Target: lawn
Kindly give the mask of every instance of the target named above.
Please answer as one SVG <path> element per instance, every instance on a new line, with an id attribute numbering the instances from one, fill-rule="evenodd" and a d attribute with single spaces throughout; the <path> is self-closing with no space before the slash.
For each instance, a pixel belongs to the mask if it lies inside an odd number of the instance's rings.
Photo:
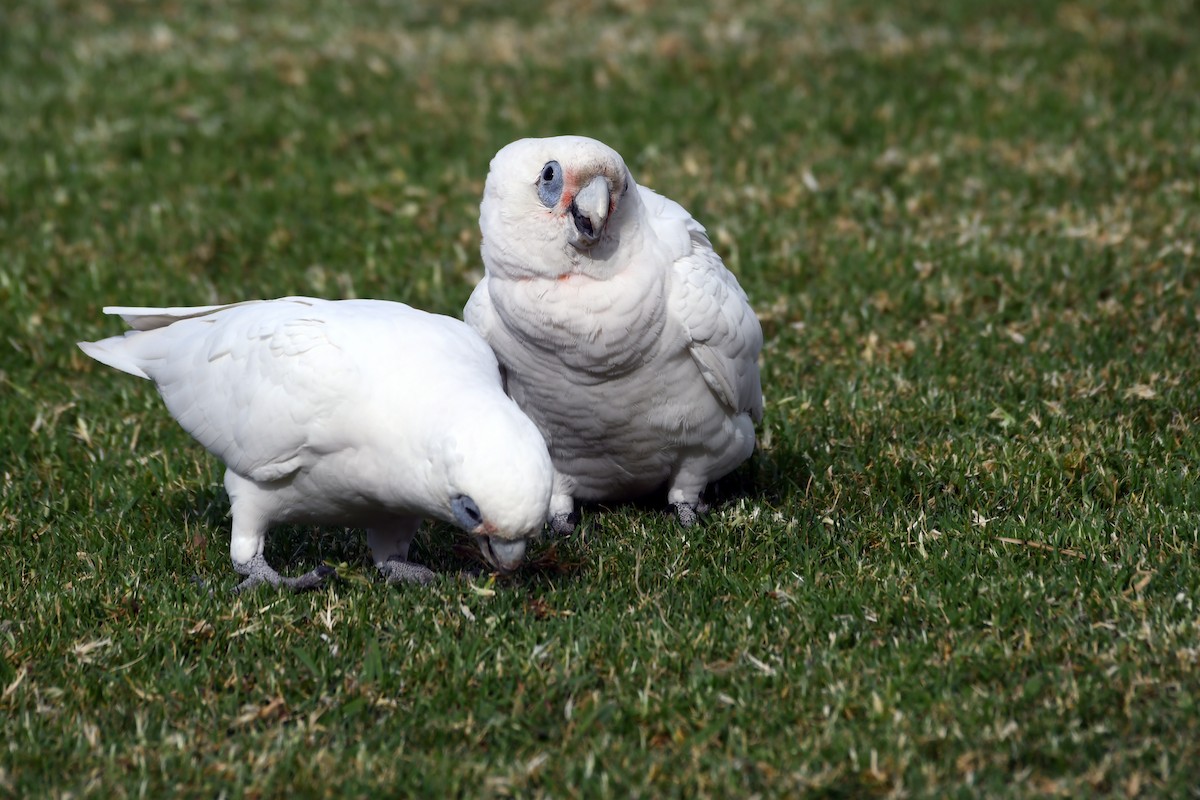
<path id="1" fill-rule="evenodd" d="M 799 2 L 656 4 L 645 2 L 83 2 L 0 4 L 0 795 L 19 797 L 515 796 L 528 797 L 1195 796 L 1200 780 L 1200 11 L 1195 0 Z M 480 273 L 478 203 L 491 155 L 514 138 L 570 132 L 598 137 L 622 152 L 638 180 L 689 207 L 742 282 L 763 322 L 765 415 L 755 458 L 709 493 L 714 508 L 700 528 L 682 531 L 657 503 L 587 508 L 577 536 L 541 543 L 514 577 L 459 576 L 477 565 L 465 537 L 434 524 L 418 539 L 416 557 L 447 575 L 429 588 L 378 584 L 360 532 L 284 528 L 270 542 L 271 561 L 292 575 L 327 561 L 342 575 L 327 591 L 234 595 L 221 467 L 173 423 L 150 385 L 88 361 L 73 344 L 119 331 L 103 305 L 190 305 L 292 294 L 389 298 L 457 316 Z"/>

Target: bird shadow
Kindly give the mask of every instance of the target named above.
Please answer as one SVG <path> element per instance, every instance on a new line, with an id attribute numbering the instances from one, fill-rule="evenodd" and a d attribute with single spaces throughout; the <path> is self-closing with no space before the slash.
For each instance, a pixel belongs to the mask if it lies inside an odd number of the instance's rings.
<path id="1" fill-rule="evenodd" d="M 267 561 L 284 575 L 296 575 L 320 565 L 347 566 L 372 580 L 376 577 L 364 530 L 331 526 L 281 525 L 270 529 L 264 551 Z M 223 488 L 215 484 L 174 493 L 165 503 L 172 519 L 182 519 L 185 559 L 195 572 L 194 580 L 203 581 L 226 570 L 231 581 L 234 576 L 228 554 L 230 531 L 229 500 Z M 731 474 L 709 484 L 703 496 L 711 514 L 742 500 L 782 503 L 799 487 L 802 491 L 806 478 L 799 454 L 777 448 L 768 453 L 758 452 Z M 426 519 L 413 542 L 412 560 L 441 574 L 479 577 L 494 574 L 469 536 L 448 524 Z M 496 577 L 502 584 L 528 587 L 561 585 L 563 581 L 572 582 L 587 573 L 587 560 L 571 540 L 557 537 L 547 529 L 530 550 L 528 559 L 514 574 Z M 665 488 L 619 503 L 582 503 L 578 507 L 582 521 L 576 535 L 585 534 L 602 517 L 624 507 L 639 514 L 669 517 L 674 512 L 666 500 Z"/>
<path id="2" fill-rule="evenodd" d="M 722 506 L 740 501 L 767 498 L 771 493 L 762 478 L 770 472 L 775 472 L 774 465 L 765 461 L 761 451 L 756 451 L 751 457 L 731 473 L 708 484 L 701 496 L 703 504 L 707 505 L 710 513 L 720 510 Z M 582 503 L 578 507 L 582 517 L 623 506 L 644 514 L 673 515 L 674 510 L 667 500 L 667 486 L 665 482 L 655 490 L 619 503 Z"/>
<path id="3" fill-rule="evenodd" d="M 284 575 L 297 575 L 322 565 L 349 568 L 372 580 L 376 577 L 365 529 L 348 527 L 307 525 L 278 525 L 271 528 L 266 538 L 263 554 L 269 564 Z M 213 486 L 179 493 L 166 502 L 172 519 L 181 519 L 186 561 L 195 571 L 194 579 L 203 582 L 227 568 L 229 578 L 235 577 L 229 558 L 231 527 L 228 496 L 220 487 Z M 482 563 L 481 556 L 474 560 L 455 556 L 459 542 L 469 543 L 468 537 L 450 526 L 426 521 L 414 540 L 411 554 L 414 561 L 437 571 L 468 571 L 472 563 Z"/>

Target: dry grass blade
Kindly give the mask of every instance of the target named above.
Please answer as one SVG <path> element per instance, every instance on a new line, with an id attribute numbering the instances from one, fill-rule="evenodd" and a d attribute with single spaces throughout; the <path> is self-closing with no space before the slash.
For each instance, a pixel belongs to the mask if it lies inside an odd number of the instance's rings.
<path id="1" fill-rule="evenodd" d="M 1054 553 L 1080 559 L 1086 559 L 1088 556 L 1076 550 L 1068 548 L 1060 548 L 1034 541 L 1001 536 L 996 538 L 998 541 L 1006 543 Z"/>

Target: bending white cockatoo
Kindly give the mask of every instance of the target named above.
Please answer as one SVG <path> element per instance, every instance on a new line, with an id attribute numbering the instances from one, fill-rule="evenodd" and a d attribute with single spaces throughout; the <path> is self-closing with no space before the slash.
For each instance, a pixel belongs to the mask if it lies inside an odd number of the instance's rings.
<path id="1" fill-rule="evenodd" d="M 635 183 L 620 154 L 600 142 L 581 136 L 518 140 L 499 151 L 492 162 L 481 205 L 482 254 L 486 272 L 465 307 L 465 318 L 493 347 L 505 371 L 506 389 L 544 433 L 556 471 L 550 514 L 551 527 L 559 533 L 574 530 L 574 500 L 619 500 L 643 495 L 665 485 L 681 524 L 694 524 L 706 484 L 727 474 L 751 455 L 763 406 L 757 358 L 762 346 L 762 329 L 740 286 L 713 249 L 703 227 L 678 204 Z"/>
<path id="2" fill-rule="evenodd" d="M 489 565 L 506 572 L 523 562 L 527 539 L 541 531 L 547 513 L 553 470 L 541 433 L 504 392 L 498 363 L 487 345 L 462 322 L 387 301 L 290 298 L 194 308 L 105 308 L 106 313 L 119 314 L 135 331 L 79 346 L 95 360 L 154 382 L 179 425 L 227 465 L 225 484 L 232 506 L 231 558 L 236 571 L 246 577 L 238 591 L 264 582 L 299 589 L 319 585 L 332 570 L 324 565 L 298 578 L 282 578 L 263 558 L 267 529 L 279 523 L 328 524 L 364 527 L 375 564 L 389 581 L 427 582 L 434 573 L 407 560 L 409 547 L 423 516 L 455 524 L 473 536 Z"/>

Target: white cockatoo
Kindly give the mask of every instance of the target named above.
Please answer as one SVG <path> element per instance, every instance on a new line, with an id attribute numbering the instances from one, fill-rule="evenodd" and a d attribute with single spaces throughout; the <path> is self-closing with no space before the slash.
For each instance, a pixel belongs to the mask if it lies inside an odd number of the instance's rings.
<path id="1" fill-rule="evenodd" d="M 225 483 L 232 507 L 231 559 L 245 589 L 263 582 L 300 589 L 320 584 L 332 570 L 322 566 L 298 578 L 282 578 L 263 558 L 267 529 L 281 523 L 332 524 L 365 528 L 374 562 L 388 581 L 427 582 L 434 573 L 408 560 L 409 546 L 424 516 L 455 524 L 473 536 L 488 563 L 500 571 L 514 570 L 524 559 L 527 539 L 541 531 L 547 515 L 553 471 L 541 433 L 504 392 L 497 360 L 483 340 L 462 322 L 388 301 L 289 298 L 193 308 L 106 308 L 105 313 L 118 314 L 134 329 L 122 336 L 78 344 L 89 357 L 155 383 L 174 419 L 227 467 Z"/>
<path id="2" fill-rule="evenodd" d="M 465 306 L 464 317 L 493 347 L 505 372 L 506 389 L 544 433 L 556 471 L 549 512 L 552 529 L 560 533 L 574 530 L 574 502 L 629 499 L 664 487 L 682 525 L 695 523 L 706 484 L 729 473 L 752 454 L 763 404 L 757 359 L 762 345 L 762 329 L 741 287 L 713 249 L 704 229 L 679 204 L 637 184 L 619 154 L 603 143 L 579 136 L 518 140 L 499 151 L 491 163 L 481 205 L 482 255 L 486 273 Z"/>

